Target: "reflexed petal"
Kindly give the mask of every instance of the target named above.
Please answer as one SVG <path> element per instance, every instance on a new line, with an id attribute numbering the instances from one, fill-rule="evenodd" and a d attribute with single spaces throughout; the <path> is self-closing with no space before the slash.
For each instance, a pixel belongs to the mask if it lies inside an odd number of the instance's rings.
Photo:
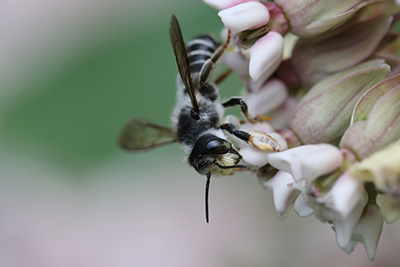
<path id="1" fill-rule="evenodd" d="M 293 202 L 295 198 L 299 193 L 299 191 L 288 187 L 288 185 L 294 182 L 292 177 L 288 172 L 279 171 L 275 176 L 267 181 L 261 181 L 263 186 L 270 192 L 273 194 L 275 208 L 279 217 L 284 216 L 288 208 Z"/>
<path id="2" fill-rule="evenodd" d="M 317 145 L 308 145 L 292 148 L 282 152 L 270 154 L 269 159 L 269 163 L 276 168 L 290 173 L 296 182 L 304 179 L 307 183 L 311 183 L 316 178 L 320 176 L 331 172 L 341 165 L 343 158 L 339 149 L 333 145 L 325 144 L 319 144 Z"/>
<path id="3" fill-rule="evenodd" d="M 257 28 L 268 23 L 270 17 L 268 9 L 264 5 L 259 2 L 246 2 L 223 10 L 218 13 L 222 21 L 227 28 L 235 32 L 240 32 L 245 30 Z"/>
<path id="4" fill-rule="evenodd" d="M 284 83 L 277 79 L 272 79 L 263 86 L 260 91 L 251 93 L 247 95 L 246 101 L 248 108 L 249 113 L 254 117 L 258 115 L 263 115 L 279 107 L 286 99 L 288 95 L 287 89 Z"/>
<path id="5" fill-rule="evenodd" d="M 400 201 L 396 200 L 395 198 L 390 196 L 386 196 L 386 198 L 383 203 L 381 209 L 381 213 L 387 223 L 392 223 L 398 219 L 400 218 Z"/>
<path id="6" fill-rule="evenodd" d="M 345 250 L 348 246 L 352 236 L 354 230 L 362 214 L 364 208 L 367 201 L 367 197 L 364 197 L 363 199 L 359 201 L 351 213 L 345 218 L 340 218 L 339 216 L 333 219 L 332 220 L 333 223 L 335 227 L 336 235 L 337 242 L 339 247 Z"/>
<path id="7" fill-rule="evenodd" d="M 282 59 L 283 51 L 283 43 L 284 45 L 283 37 L 278 33 L 271 31 L 266 35 L 258 40 L 248 51 L 250 56 L 249 69 L 249 74 L 252 80 L 255 81 L 259 79 L 265 72 L 271 72 L 275 71 Z"/>
<path id="8" fill-rule="evenodd" d="M 310 206 L 307 200 L 307 196 L 303 193 L 301 193 L 297 198 L 295 201 L 294 206 L 295 207 L 293 207 L 296 213 L 301 217 L 307 217 L 313 214 L 314 213 L 314 209 L 310 207 Z"/>
<path id="9" fill-rule="evenodd" d="M 381 60 L 371 60 L 345 71 L 332 75 L 313 86 L 310 90 L 301 100 L 297 106 L 294 116 L 291 122 L 291 128 L 299 137 L 303 143 L 307 144 L 316 143 L 337 143 L 347 128 L 349 124 L 353 108 L 359 99 L 366 91 L 386 77 L 389 71 L 390 67 Z"/>
<path id="10" fill-rule="evenodd" d="M 359 243 L 357 241 L 351 240 L 350 241 L 347 247 L 346 248 L 342 248 L 347 254 L 351 254 L 354 250 L 355 246 Z"/>
<path id="11" fill-rule="evenodd" d="M 383 223 L 383 219 L 379 207 L 375 204 L 370 204 L 372 205 L 367 205 L 362 216 L 357 224 L 355 228 L 352 236 L 352 240 L 360 241 L 363 244 L 369 260 L 374 260 L 376 254 L 376 250 L 378 243 L 382 231 Z"/>
<path id="12" fill-rule="evenodd" d="M 203 0 L 204 3 L 210 6 L 220 10 L 224 9 L 229 8 L 236 5 L 247 2 L 256 1 L 258 2 L 258 0 Z"/>

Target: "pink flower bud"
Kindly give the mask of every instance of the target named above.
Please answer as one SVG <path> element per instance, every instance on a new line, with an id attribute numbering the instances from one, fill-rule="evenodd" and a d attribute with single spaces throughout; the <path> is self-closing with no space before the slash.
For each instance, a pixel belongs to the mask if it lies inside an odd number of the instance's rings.
<path id="1" fill-rule="evenodd" d="M 284 43 L 283 38 L 279 33 L 271 31 L 266 35 L 258 40 L 256 42 L 247 52 L 250 56 L 249 69 L 249 74 L 252 80 L 254 81 L 258 80 L 261 76 L 265 77 L 265 74 L 271 75 L 278 67 L 282 60 Z"/>
<path id="2" fill-rule="evenodd" d="M 219 10 L 226 9 L 231 7 L 242 3 L 254 1 L 258 2 L 258 0 L 203 0 L 204 3 Z"/>
<path id="3" fill-rule="evenodd" d="M 227 28 L 235 32 L 239 32 L 250 29 L 254 29 L 259 27 L 268 23 L 270 17 L 268 9 L 264 5 L 259 2 L 246 2 L 223 10 L 218 13 L 222 21 Z"/>

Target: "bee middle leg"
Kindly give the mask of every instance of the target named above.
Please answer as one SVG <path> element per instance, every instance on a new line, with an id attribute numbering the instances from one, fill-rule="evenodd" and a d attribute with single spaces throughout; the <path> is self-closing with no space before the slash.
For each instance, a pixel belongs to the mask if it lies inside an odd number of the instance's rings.
<path id="1" fill-rule="evenodd" d="M 241 110 L 241 111 L 246 119 L 251 123 L 254 123 L 259 122 L 259 118 L 257 117 L 255 118 L 251 117 L 251 116 L 248 111 L 248 107 L 243 98 L 237 97 L 233 97 L 226 101 L 227 102 L 222 103 L 223 107 L 228 108 L 226 107 L 231 107 L 239 105 Z"/>

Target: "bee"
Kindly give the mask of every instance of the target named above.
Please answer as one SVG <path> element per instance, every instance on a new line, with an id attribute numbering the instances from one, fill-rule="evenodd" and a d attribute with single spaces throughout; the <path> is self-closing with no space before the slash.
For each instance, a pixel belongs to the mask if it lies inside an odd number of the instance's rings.
<path id="1" fill-rule="evenodd" d="M 251 122 L 256 122 L 247 112 L 247 105 L 241 97 L 234 97 L 223 103 L 219 102 L 218 87 L 212 79 L 214 68 L 226 49 L 230 41 L 230 31 L 226 42 L 221 45 L 210 35 L 200 35 L 189 42 L 185 45 L 177 18 L 172 14 L 169 30 L 169 36 L 178 67 L 177 84 L 177 100 L 172 115 L 173 129 L 155 124 L 145 119 L 133 118 L 125 127 L 120 136 L 119 143 L 122 148 L 135 151 L 140 150 L 145 150 L 171 143 L 178 142 L 187 155 L 188 163 L 199 173 L 206 176 L 205 195 L 205 210 L 206 222 L 209 223 L 208 199 L 210 180 L 212 175 L 220 176 L 231 175 L 237 170 L 245 169 L 249 166 L 239 164 L 242 158 L 237 148 L 227 139 L 226 132 L 257 146 L 257 142 L 252 141 L 261 139 L 245 131 L 238 130 L 232 123 L 223 123 L 224 109 L 230 107 L 238 105 L 247 120 Z"/>

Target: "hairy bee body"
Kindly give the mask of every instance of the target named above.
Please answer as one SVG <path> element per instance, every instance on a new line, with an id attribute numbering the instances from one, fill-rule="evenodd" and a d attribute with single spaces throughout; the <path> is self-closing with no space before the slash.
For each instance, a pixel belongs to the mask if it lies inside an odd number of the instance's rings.
<path id="1" fill-rule="evenodd" d="M 193 113 L 193 106 L 188 91 L 179 74 L 177 76 L 177 102 L 172 115 L 172 120 L 178 141 L 185 152 L 190 153 L 195 143 L 200 136 L 208 132 L 220 132 L 218 135 L 222 138 L 224 136 L 221 130 L 215 130 L 220 123 L 224 113 L 224 108 L 219 101 L 218 89 L 214 83 L 209 83 L 206 85 L 201 86 L 198 81 L 201 70 L 206 61 L 211 57 L 220 45 L 215 39 L 208 35 L 201 35 L 188 42 L 187 47 L 187 55 L 191 73 L 192 81 L 199 108 L 198 112 L 199 118 L 194 118 Z"/>
<path id="2" fill-rule="evenodd" d="M 188 90 L 182 79 L 181 75 L 177 75 L 177 102 L 172 115 L 172 120 L 176 136 L 181 148 L 188 154 L 188 161 L 200 174 L 207 175 L 230 175 L 235 171 L 231 168 L 225 169 L 217 166 L 232 166 L 236 164 L 240 161 L 241 157 L 234 148 L 230 145 L 221 154 L 213 153 L 211 145 L 221 146 L 227 139 L 222 129 L 218 128 L 221 125 L 224 114 L 224 108 L 219 99 L 218 88 L 212 80 L 208 79 L 203 83 L 201 77 L 204 73 L 204 65 L 211 60 L 217 49 L 222 46 L 209 35 L 201 35 L 188 42 L 187 47 L 187 58 L 190 69 L 191 76 L 194 94 L 198 105 L 197 108 L 193 106 Z M 212 71 L 207 74 L 207 78 L 212 76 Z"/>

